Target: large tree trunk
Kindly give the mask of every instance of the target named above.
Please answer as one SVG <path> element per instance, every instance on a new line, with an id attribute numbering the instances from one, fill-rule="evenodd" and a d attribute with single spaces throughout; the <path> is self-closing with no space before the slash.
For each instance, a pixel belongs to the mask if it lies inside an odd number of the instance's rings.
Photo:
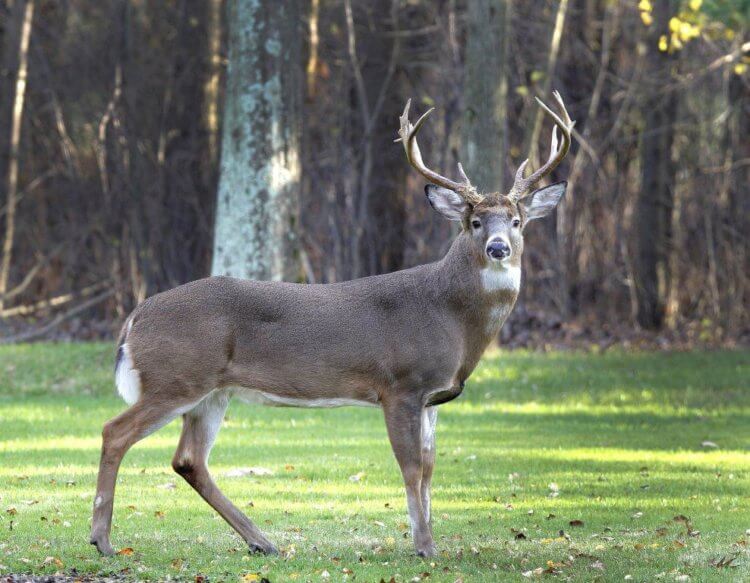
<path id="1" fill-rule="evenodd" d="M 671 77 L 675 59 L 669 52 L 659 50 L 658 39 L 663 34 L 669 35 L 669 20 L 673 14 L 672 1 L 666 0 L 654 4 L 654 22 L 646 39 L 648 51 L 645 94 L 643 106 L 644 125 L 641 146 L 641 182 L 634 215 L 635 241 L 634 273 L 638 323 L 646 329 L 659 329 L 663 323 L 669 284 L 669 258 L 671 242 L 671 216 L 674 198 L 675 168 L 672 157 L 677 99 L 676 92 L 664 89 Z"/>
<path id="2" fill-rule="evenodd" d="M 504 189 L 504 172 L 506 163 L 507 139 L 506 123 L 507 117 L 507 67 L 508 53 L 507 49 L 509 10 L 510 0 L 472 0 L 467 7 L 465 101 L 463 124 L 463 149 L 462 162 L 472 183 L 479 187 L 480 191 L 490 192 Z"/>
<path id="3" fill-rule="evenodd" d="M 14 244 L 16 205 L 18 190 L 20 137 L 28 70 L 28 53 L 34 9 L 33 0 L 16 0 L 12 5 L 8 28 L 5 33 L 6 37 L 5 55 L 3 67 L 8 77 L 3 86 L 10 86 L 10 90 L 5 89 L 1 92 L 6 95 L 0 107 L 0 129 L 8 128 L 8 140 L 0 152 L 0 178 L 5 188 L 5 196 L 0 201 L 4 199 L 6 207 L 5 230 L 0 263 L 0 310 L 2 310 L 9 279 Z"/>
<path id="4" fill-rule="evenodd" d="M 291 280 L 298 278 L 295 232 L 300 176 L 299 147 L 300 106 L 302 73 L 300 61 L 299 1 L 252 0 L 232 0 L 229 9 L 229 65 L 227 77 L 212 273 L 254 279 Z"/>

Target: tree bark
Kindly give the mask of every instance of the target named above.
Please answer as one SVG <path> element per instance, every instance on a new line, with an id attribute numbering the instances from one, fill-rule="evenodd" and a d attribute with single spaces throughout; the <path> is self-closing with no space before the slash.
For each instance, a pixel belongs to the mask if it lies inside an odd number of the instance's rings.
<path id="1" fill-rule="evenodd" d="M 300 177 L 299 147 L 300 107 L 302 73 L 300 61 L 299 1 L 251 0 L 232 0 L 229 7 L 229 57 L 223 125 L 223 134 L 212 271 L 213 275 L 230 275 L 238 277 L 269 280 L 295 280 L 299 274 L 295 238 Z"/>
<path id="2" fill-rule="evenodd" d="M 1 112 L 0 127 L 5 127 L 8 118 L 9 136 L 7 150 L 0 152 L 0 158 L 7 159 L 7 166 L 2 168 L 2 176 L 6 189 L 6 205 L 5 230 L 0 267 L 0 310 L 3 309 L 3 297 L 7 289 L 12 258 L 15 229 L 16 204 L 18 192 L 19 158 L 20 139 L 27 80 L 28 64 L 28 53 L 34 10 L 34 0 L 17 0 L 12 4 L 9 30 L 6 33 L 5 61 L 4 65 L 9 77 L 11 89 L 9 96 L 8 107 L 3 107 Z"/>
<path id="3" fill-rule="evenodd" d="M 463 121 L 463 149 L 462 162 L 472 183 L 485 193 L 503 190 L 507 151 L 507 70 L 508 52 L 507 47 L 510 0 L 472 0 L 467 8 L 465 102 Z"/>
<path id="4" fill-rule="evenodd" d="M 222 17 L 223 0 L 209 0 L 207 11 L 207 21 L 208 45 L 207 49 L 209 64 L 209 72 L 204 87 L 204 128 L 208 135 L 210 168 L 215 168 L 219 155 L 218 149 L 219 139 L 219 97 L 221 70 L 222 69 L 221 58 L 222 30 L 223 26 Z"/>
<path id="5" fill-rule="evenodd" d="M 636 317 L 639 324 L 646 329 L 659 329 L 663 324 L 669 285 L 669 255 L 671 251 L 671 217 L 674 201 L 675 167 L 672 158 L 672 149 L 674 138 L 674 125 L 677 107 L 677 94 L 665 88 L 671 76 L 676 57 L 668 52 L 659 50 L 658 39 L 663 34 L 669 36 L 669 20 L 674 13 L 672 0 L 665 0 L 654 4 L 654 22 L 646 39 L 648 51 L 645 94 L 643 106 L 644 125 L 641 143 L 641 182 L 636 204 L 634 220 L 635 232 L 634 282 L 637 308 Z"/>

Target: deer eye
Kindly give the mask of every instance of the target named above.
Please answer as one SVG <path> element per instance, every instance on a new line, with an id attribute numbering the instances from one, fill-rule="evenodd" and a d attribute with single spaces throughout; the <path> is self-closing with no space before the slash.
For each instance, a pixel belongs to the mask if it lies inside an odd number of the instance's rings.
<path id="1" fill-rule="evenodd" d="M 514 219 L 513 218 L 512 225 L 515 229 L 516 228 L 520 226 L 520 219 L 516 219 L 518 218 Z"/>
<path id="2" fill-rule="evenodd" d="M 481 223 L 479 220 L 475 219 L 473 219 L 471 224 L 474 229 L 478 229 L 481 228 Z"/>

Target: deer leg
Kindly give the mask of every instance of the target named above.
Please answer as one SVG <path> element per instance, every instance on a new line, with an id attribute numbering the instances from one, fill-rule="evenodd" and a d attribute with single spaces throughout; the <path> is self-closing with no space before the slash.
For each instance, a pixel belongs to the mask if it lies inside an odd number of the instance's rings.
<path id="1" fill-rule="evenodd" d="M 435 434 L 437 419 L 437 407 L 427 407 L 423 410 L 422 423 L 422 471 L 421 494 L 422 505 L 426 520 L 431 527 L 432 523 L 431 508 L 431 483 L 436 454 L 436 445 Z"/>
<path id="2" fill-rule="evenodd" d="M 111 528 L 115 485 L 120 464 L 125 454 L 135 443 L 159 429 L 178 416 L 190 403 L 174 406 L 165 410 L 163 402 L 157 402 L 147 399 L 141 399 L 123 413 L 107 422 L 104 426 L 102 434 L 102 446 L 96 493 L 94 504 L 90 541 L 101 554 L 109 556 L 115 554 L 109 540 Z"/>
<path id="3" fill-rule="evenodd" d="M 408 511 L 411 524 L 412 534 L 417 555 L 425 557 L 436 555 L 436 549 L 422 503 L 421 490 L 423 471 L 422 446 L 422 403 L 398 401 L 382 402 L 386 424 L 390 441 L 397 461 L 401 469 L 405 485 Z"/>
<path id="4" fill-rule="evenodd" d="M 205 399 L 194 409 L 184 414 L 181 438 L 172 462 L 173 469 L 187 481 L 206 502 L 220 514 L 229 525 L 236 530 L 249 546 L 252 551 L 275 554 L 279 551 L 263 534 L 219 489 L 213 480 L 207 468 L 208 457 L 217 435 L 229 401 L 229 396 L 222 392 L 215 392 Z"/>

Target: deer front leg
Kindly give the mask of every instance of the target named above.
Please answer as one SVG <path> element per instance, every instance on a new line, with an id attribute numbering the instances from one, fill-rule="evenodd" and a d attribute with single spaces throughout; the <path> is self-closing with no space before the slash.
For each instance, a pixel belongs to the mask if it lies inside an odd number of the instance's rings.
<path id="1" fill-rule="evenodd" d="M 422 472 L 421 495 L 423 510 L 427 521 L 430 526 L 432 525 L 431 505 L 431 482 L 436 456 L 436 445 L 435 434 L 437 419 L 437 407 L 433 406 L 424 408 L 422 416 Z"/>
<path id="2" fill-rule="evenodd" d="M 423 460 L 422 455 L 422 420 L 423 408 L 421 402 L 412 402 L 396 399 L 392 401 L 382 402 L 388 434 L 396 458 L 402 472 L 405 485 L 408 511 L 411 524 L 412 535 L 417 555 L 425 557 L 436 556 L 436 549 L 422 501 Z"/>

